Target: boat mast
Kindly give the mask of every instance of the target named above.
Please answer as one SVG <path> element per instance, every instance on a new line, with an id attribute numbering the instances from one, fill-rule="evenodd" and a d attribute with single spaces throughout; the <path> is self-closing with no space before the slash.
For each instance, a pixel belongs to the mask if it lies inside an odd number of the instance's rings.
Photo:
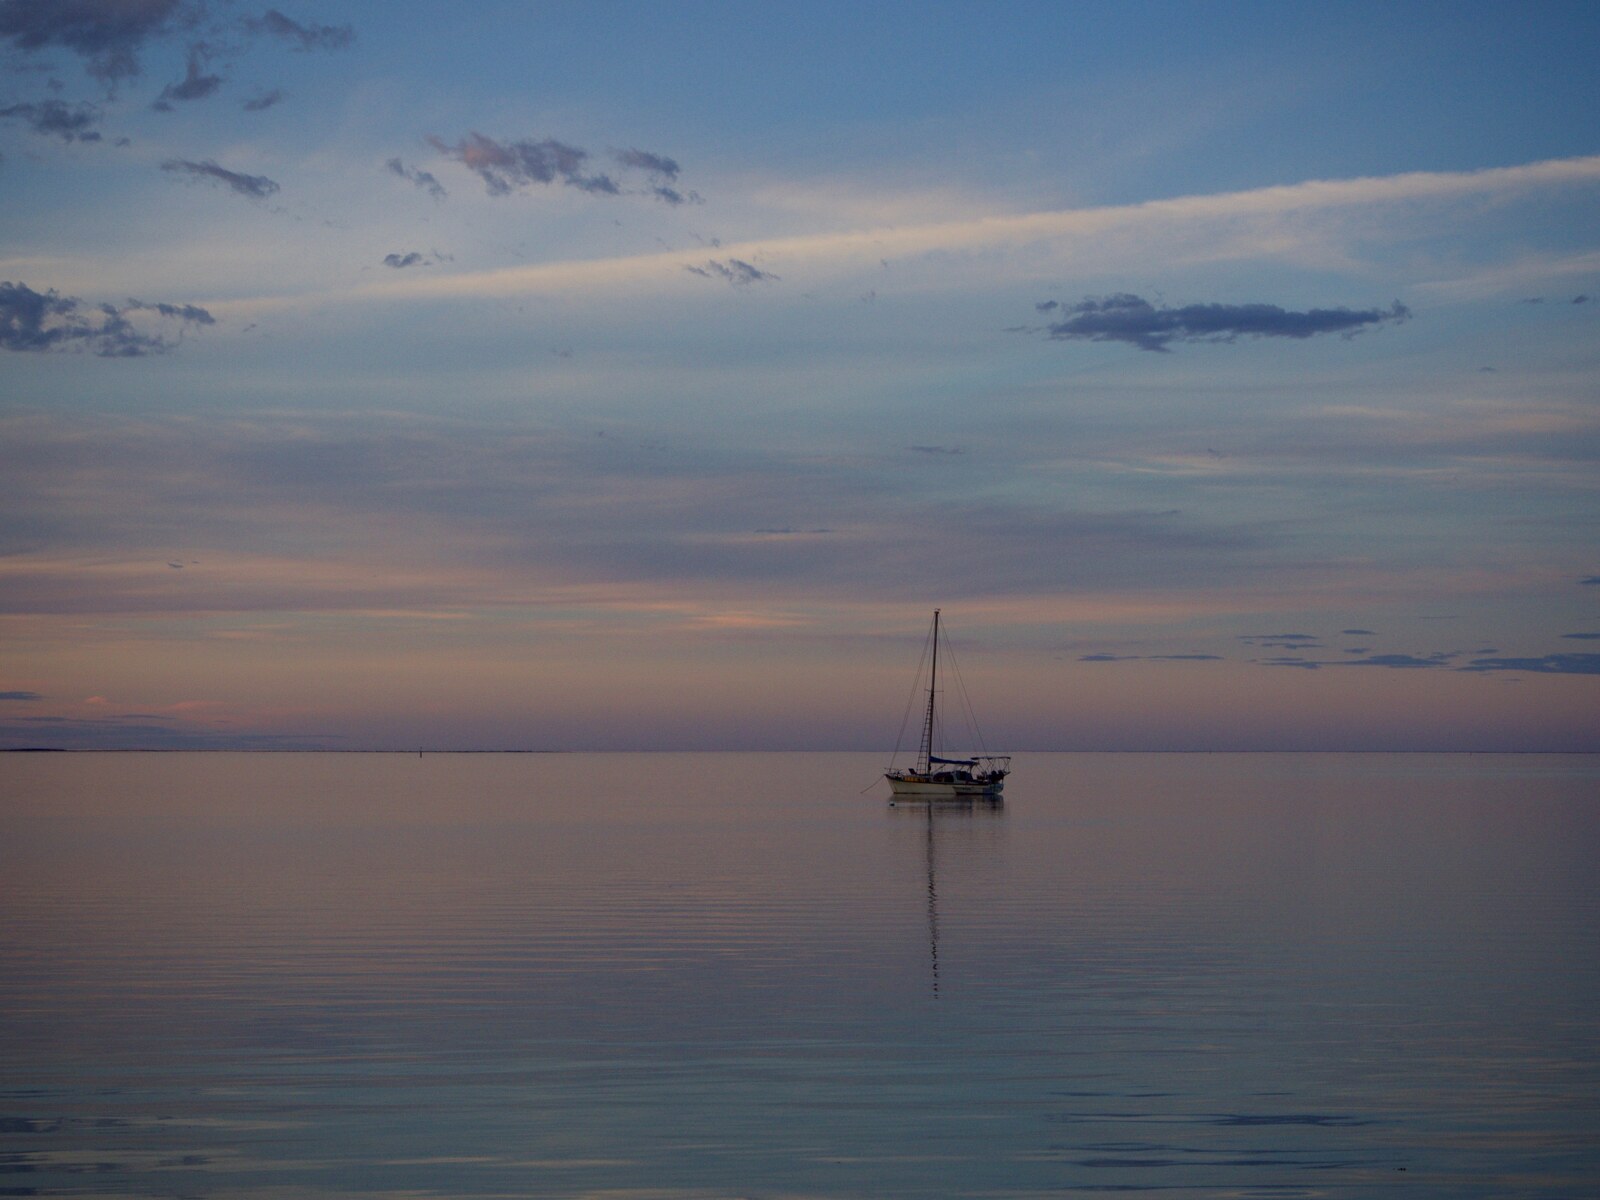
<path id="1" fill-rule="evenodd" d="M 920 769 L 924 773 L 931 771 L 935 723 L 935 702 L 937 678 L 938 639 L 940 610 L 936 609 L 934 613 L 929 695 L 924 727 Z"/>

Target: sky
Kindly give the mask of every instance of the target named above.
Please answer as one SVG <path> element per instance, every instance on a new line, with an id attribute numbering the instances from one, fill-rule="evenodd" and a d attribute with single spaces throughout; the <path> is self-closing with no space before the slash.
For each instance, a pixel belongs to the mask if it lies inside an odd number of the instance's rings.
<path id="1" fill-rule="evenodd" d="M 0 747 L 376 749 L 891 749 L 933 608 L 940 608 L 989 750 L 1600 750 L 1600 7 L 1587 3 L 664 4 L 0 0 Z"/>

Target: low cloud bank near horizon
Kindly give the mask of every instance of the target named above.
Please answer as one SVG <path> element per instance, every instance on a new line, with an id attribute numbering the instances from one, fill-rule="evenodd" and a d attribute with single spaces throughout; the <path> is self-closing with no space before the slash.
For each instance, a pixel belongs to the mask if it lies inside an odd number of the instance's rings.
<path id="1" fill-rule="evenodd" d="M 1303 339 L 1330 333 L 1351 337 L 1370 327 L 1409 320 L 1412 313 L 1397 300 L 1389 309 L 1352 310 L 1345 307 L 1296 311 L 1265 303 L 1230 304 L 1207 303 L 1173 307 L 1154 304 L 1135 294 L 1120 293 L 1068 304 L 1052 300 L 1035 305 L 1038 312 L 1064 318 L 1043 327 L 1049 339 L 1059 341 L 1123 342 L 1145 351 L 1167 352 L 1172 343 L 1231 343 L 1242 337 Z"/>

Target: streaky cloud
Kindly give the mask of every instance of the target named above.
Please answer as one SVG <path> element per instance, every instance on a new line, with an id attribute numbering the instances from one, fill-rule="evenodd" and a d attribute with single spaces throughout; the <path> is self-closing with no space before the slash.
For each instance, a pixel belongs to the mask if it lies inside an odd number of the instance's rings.
<path id="1" fill-rule="evenodd" d="M 642 190 L 624 185 L 607 173 L 590 170 L 591 152 L 553 138 L 500 142 L 473 130 L 453 144 L 431 135 L 427 140 L 434 148 L 477 174 L 491 196 L 503 196 L 528 187 L 562 185 L 596 196 L 648 195 L 672 205 L 701 202 L 697 193 L 685 193 L 673 186 L 680 169 L 675 159 L 639 149 L 612 152 L 613 160 L 626 169 L 644 171 L 649 183 Z"/>
<path id="2" fill-rule="evenodd" d="M 0 109 L 0 118 L 22 120 L 33 132 L 43 136 L 58 137 L 67 142 L 97 142 L 102 140 L 102 134 L 93 127 L 101 115 L 95 106 L 87 104 L 70 105 L 58 100 L 46 100 L 36 103 L 19 103 Z"/>
<path id="3" fill-rule="evenodd" d="M 1592 632 L 1577 632 L 1560 635 L 1563 639 L 1576 640 L 1600 640 L 1600 633 Z"/>
<path id="4" fill-rule="evenodd" d="M 274 88 L 255 97 L 246 100 L 240 105 L 244 111 L 255 112 L 263 111 L 280 103 L 285 97 L 285 93 L 280 88 Z"/>
<path id="5" fill-rule="evenodd" d="M 754 283 L 779 281 L 781 277 L 770 272 L 763 271 L 743 260 L 732 258 L 725 260 L 708 260 L 703 266 L 689 265 L 684 267 L 684 271 L 709 279 L 720 279 L 734 286 L 744 286 Z"/>
<path id="6" fill-rule="evenodd" d="M 1600 653 L 1564 653 L 1531 658 L 1499 657 L 1473 659 L 1469 664 L 1456 669 L 1467 672 L 1523 672 L 1539 674 L 1600 675 Z"/>
<path id="7" fill-rule="evenodd" d="M 109 304 L 90 305 L 76 297 L 64 297 L 52 289 L 40 293 L 24 283 L 0 282 L 0 349 L 22 352 L 89 350 L 101 357 L 128 358 L 168 352 L 176 343 L 163 336 L 142 331 L 127 319 L 130 312 L 148 312 L 186 324 L 214 325 L 213 315 L 199 306 L 129 301 L 120 308 Z"/>
<path id="8" fill-rule="evenodd" d="M 391 173 L 410 182 L 415 186 L 426 191 L 436 200 L 443 200 L 447 194 L 446 190 L 433 174 L 425 170 L 405 165 L 400 158 L 394 157 L 387 160 L 386 169 Z"/>
<path id="9" fill-rule="evenodd" d="M 263 199 L 280 191 L 279 184 L 267 177 L 240 173 L 223 168 L 211 160 L 194 161 L 183 159 L 168 159 L 161 164 L 161 169 L 168 172 L 189 175 L 196 178 L 215 181 L 223 184 L 236 193 L 254 199 Z"/>
<path id="10" fill-rule="evenodd" d="M 1145 351 L 1166 352 L 1173 342 L 1206 343 L 1232 343 L 1241 337 L 1302 339 L 1335 332 L 1349 338 L 1369 327 L 1409 319 L 1411 312 L 1397 300 L 1389 309 L 1354 310 L 1339 308 L 1293 311 L 1268 303 L 1229 304 L 1207 303 L 1177 307 L 1159 306 L 1128 292 L 1099 298 L 1087 298 L 1075 304 L 1060 304 L 1056 310 L 1066 318 L 1044 327 L 1049 339 L 1060 341 L 1124 342 Z"/>
<path id="11" fill-rule="evenodd" d="M 270 9 L 259 18 L 250 18 L 244 23 L 252 32 L 265 33 L 288 41 L 296 49 L 301 51 L 345 49 L 355 41 L 355 31 L 351 25 L 303 25 L 275 9 Z"/>
<path id="12" fill-rule="evenodd" d="M 0 692 L 0 701 L 33 702 L 44 698 L 40 693 L 23 690 Z"/>

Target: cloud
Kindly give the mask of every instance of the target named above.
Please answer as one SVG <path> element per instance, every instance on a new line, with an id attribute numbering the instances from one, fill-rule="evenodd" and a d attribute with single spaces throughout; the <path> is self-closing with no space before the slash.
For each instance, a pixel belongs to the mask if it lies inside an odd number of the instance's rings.
<path id="1" fill-rule="evenodd" d="M 1352 636 L 1377 636 L 1374 630 L 1355 628 L 1341 630 L 1341 635 Z"/>
<path id="2" fill-rule="evenodd" d="M 1302 339 L 1334 332 L 1349 337 L 1373 325 L 1409 319 L 1410 311 L 1397 300 L 1390 309 L 1351 310 L 1344 308 L 1292 311 L 1273 304 L 1194 304 L 1176 308 L 1155 305 L 1134 294 L 1123 293 L 1101 298 L 1087 298 L 1076 304 L 1060 304 L 1056 310 L 1066 318 L 1044 328 L 1051 340 L 1115 341 L 1128 343 L 1143 350 L 1165 352 L 1172 342 L 1230 343 L 1241 337 L 1275 337 Z"/>
<path id="3" fill-rule="evenodd" d="M 558 184 L 596 195 L 649 195 L 673 205 L 701 201 L 697 193 L 684 193 L 672 186 L 680 171 L 679 163 L 665 156 L 637 149 L 612 152 L 612 159 L 625 169 L 644 171 L 648 180 L 644 189 L 625 187 L 609 174 L 589 170 L 590 154 L 587 150 L 553 139 L 500 142 L 473 131 L 452 145 L 437 137 L 428 137 L 429 144 L 453 160 L 462 163 L 479 176 L 492 196 L 504 196 L 520 188 Z"/>
<path id="4" fill-rule="evenodd" d="M 0 110 L 0 118 L 22 119 L 37 135 L 58 137 L 67 142 L 97 142 L 103 139 L 101 133 L 93 128 L 100 116 L 99 108 L 88 104 L 68 105 L 58 100 L 48 100 L 37 103 L 19 103 Z"/>
<path id="5" fill-rule="evenodd" d="M 673 186 L 680 171 L 679 165 L 674 159 L 635 148 L 621 151 L 613 151 L 613 157 L 622 167 L 644 171 L 651 178 L 646 192 L 667 203 L 673 205 L 702 202 L 700 196 L 695 192 L 683 193 Z"/>
<path id="6" fill-rule="evenodd" d="M 0 724 L 0 745 L 11 749 L 41 747 L 65 749 L 134 750 L 212 750 L 223 749 L 304 750 L 327 749 L 339 740 L 338 735 L 310 733 L 273 734 L 210 728 L 157 714 L 134 713 L 100 718 L 49 716 L 19 718 Z"/>
<path id="7" fill-rule="evenodd" d="M 53 290 L 41 293 L 21 283 L 4 282 L 0 284 L 0 349 L 23 352 L 86 349 L 104 357 L 137 357 L 171 350 L 175 343 L 158 334 L 143 332 L 127 319 L 128 313 L 145 312 L 186 324 L 214 325 L 212 314 L 199 306 L 147 303 L 132 299 L 120 308 L 109 304 L 89 305 L 75 297 L 63 297 Z"/>
<path id="8" fill-rule="evenodd" d="M 483 180 L 490 195 L 505 195 L 518 188 L 533 184 L 548 185 L 558 182 L 590 192 L 617 194 L 617 185 L 605 175 L 586 175 L 582 169 L 589 156 L 587 151 L 553 139 L 500 143 L 474 131 L 452 146 L 437 138 L 430 138 L 428 142 L 442 153 L 466 166 Z"/>
<path id="9" fill-rule="evenodd" d="M 1587 577 L 1579 581 L 1581 586 L 1600 586 L 1600 575 L 1596 575 Z"/>
<path id="10" fill-rule="evenodd" d="M 1096 653 L 1081 656 L 1077 661 L 1084 662 L 1160 661 L 1182 661 L 1186 662 L 1201 661 L 1224 661 L 1221 655 L 1196 653 L 1184 654 L 1130 655 L 1118 655 L 1107 653 Z"/>
<path id="11" fill-rule="evenodd" d="M 621 151 L 613 151 L 613 157 L 621 166 L 640 169 L 670 181 L 675 181 L 680 171 L 679 164 L 671 158 L 636 149 Z"/>
<path id="12" fill-rule="evenodd" d="M 1538 658 L 1483 658 L 1473 659 L 1470 664 L 1457 669 L 1468 672 L 1524 672 L 1542 674 L 1561 674 L 1600 675 L 1600 654 L 1590 653 L 1549 654 Z"/>
<path id="13" fill-rule="evenodd" d="M 325 25 L 302 25 L 275 9 L 269 9 L 262 17 L 247 19 L 245 25 L 253 32 L 269 34 L 284 39 L 301 51 L 324 50 L 332 51 L 349 47 L 355 40 L 354 28 L 348 25 L 337 26 Z"/>
<path id="14" fill-rule="evenodd" d="M 450 260 L 450 256 L 441 254 L 437 250 L 426 254 L 419 251 L 412 251 L 401 253 L 389 253 L 383 260 L 384 265 L 393 268 L 400 269 L 416 266 L 427 266 Z"/>
<path id="15" fill-rule="evenodd" d="M 417 187 L 426 190 L 436 200 L 442 200 L 447 194 L 446 190 L 430 172 L 412 167 L 407 167 L 399 157 L 387 159 L 386 167 L 389 172 L 412 183 Z"/>
<path id="16" fill-rule="evenodd" d="M 1584 640 L 1600 640 L 1600 633 L 1592 632 L 1577 632 L 1560 635 L 1563 639 Z"/>
<path id="17" fill-rule="evenodd" d="M 265 198 L 280 190 L 278 184 L 265 176 L 248 175 L 228 170 L 210 160 L 194 161 L 182 159 L 168 159 L 161 164 L 161 169 L 168 172 L 188 174 L 197 178 L 214 180 L 222 183 L 238 194 L 257 199 Z"/>
<path id="18" fill-rule="evenodd" d="M 262 111 L 274 106 L 285 98 L 285 94 L 280 88 L 274 88 L 257 96 L 244 101 L 241 106 L 244 111 L 255 112 Z"/>
<path id="19" fill-rule="evenodd" d="M 53 46 L 68 48 L 82 57 L 91 76 L 110 83 L 139 74 L 138 54 L 146 40 L 162 33 L 182 19 L 198 14 L 199 8 L 173 0 L 0 0 L 0 38 L 8 39 L 19 49 L 30 52 Z"/>
<path id="20" fill-rule="evenodd" d="M 41 700 L 43 696 L 36 692 L 19 690 L 0 692 L 0 701 L 12 701 L 29 702 Z"/>
<path id="21" fill-rule="evenodd" d="M 1448 653 L 1438 653 L 1422 657 L 1405 654 L 1393 654 L 1375 655 L 1333 664 L 1341 666 L 1373 666 L 1394 669 L 1421 669 L 1447 666 L 1456 655 Z"/>
<path id="22" fill-rule="evenodd" d="M 708 260 L 703 266 L 687 265 L 684 270 L 708 279 L 721 279 L 735 286 L 742 286 L 757 282 L 774 282 L 782 278 L 775 274 L 763 271 L 743 260 L 730 258 L 726 262 L 718 260 Z"/>
<path id="23" fill-rule="evenodd" d="M 185 78 L 182 82 L 167 85 L 152 106 L 160 111 L 170 111 L 172 101 L 188 102 L 212 96 L 221 86 L 224 80 L 218 75 L 204 73 L 205 64 L 211 53 L 210 47 L 203 43 L 197 43 L 189 49 Z"/>

